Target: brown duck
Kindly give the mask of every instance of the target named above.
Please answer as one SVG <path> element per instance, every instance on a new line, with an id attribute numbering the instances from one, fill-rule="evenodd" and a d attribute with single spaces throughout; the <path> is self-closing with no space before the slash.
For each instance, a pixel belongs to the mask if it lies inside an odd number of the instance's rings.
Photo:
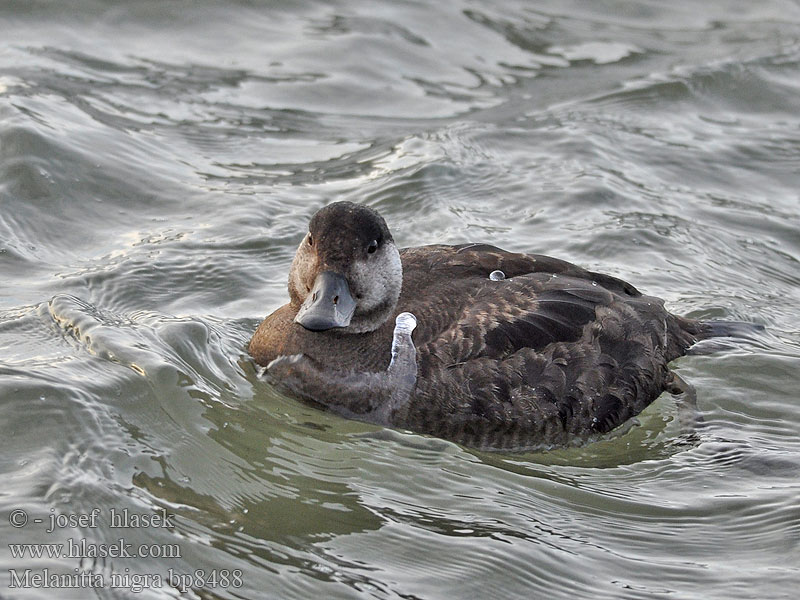
<path id="1" fill-rule="evenodd" d="M 507 252 L 489 245 L 434 245 L 398 250 L 383 218 L 369 207 L 341 201 L 325 207 L 315 214 L 292 262 L 288 287 L 291 300 L 262 321 L 248 347 L 256 362 L 266 367 L 267 378 L 291 395 L 315 402 L 347 417 L 441 437 L 473 447 L 492 449 L 518 449 L 562 445 L 585 439 L 592 434 L 608 432 L 640 412 L 665 390 L 678 391 L 668 363 L 684 354 L 695 341 L 713 335 L 709 324 L 673 315 L 664 309 L 662 299 L 646 296 L 626 282 L 548 256 Z"/>

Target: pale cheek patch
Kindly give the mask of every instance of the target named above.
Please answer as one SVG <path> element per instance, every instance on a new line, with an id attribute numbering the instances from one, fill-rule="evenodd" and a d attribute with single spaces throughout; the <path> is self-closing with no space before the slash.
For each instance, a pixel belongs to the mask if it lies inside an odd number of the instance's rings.
<path id="1" fill-rule="evenodd" d="M 391 297 L 394 301 L 399 295 L 402 278 L 402 265 L 398 253 L 391 248 L 385 248 L 382 255 L 376 261 L 360 262 L 353 264 L 351 272 L 352 281 L 356 290 L 350 290 L 361 295 L 357 300 L 359 310 L 366 312 L 386 302 L 387 297 Z"/>
<path id="2" fill-rule="evenodd" d="M 368 310 L 374 307 L 385 292 L 385 284 L 381 273 L 375 272 L 366 265 L 362 263 L 353 264 L 352 273 L 352 279 L 354 290 L 350 290 L 358 295 L 357 300 L 358 307 L 362 310 Z"/>
<path id="3" fill-rule="evenodd" d="M 317 264 L 316 256 L 305 247 L 305 238 L 297 251 L 291 267 L 288 285 L 291 297 L 300 301 L 304 300 L 308 293 L 304 281 L 309 280 L 308 274 L 313 272 Z"/>

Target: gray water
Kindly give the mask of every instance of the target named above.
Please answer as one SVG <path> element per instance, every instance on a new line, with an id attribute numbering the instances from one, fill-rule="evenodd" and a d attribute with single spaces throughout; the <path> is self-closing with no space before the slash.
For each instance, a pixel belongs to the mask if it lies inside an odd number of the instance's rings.
<path id="1" fill-rule="evenodd" d="M 793 1 L 541 2 L 462 0 L 443 2 L 78 1 L 4 1 L 0 12 L 0 598 L 521 598 L 795 599 L 800 579 L 800 5 Z M 482 454 L 439 440 L 344 420 L 280 395 L 260 379 L 244 348 L 260 319 L 285 301 L 287 269 L 310 215 L 334 199 L 362 202 L 383 212 L 399 244 L 486 242 L 511 250 L 549 254 L 624 278 L 681 314 L 765 324 L 765 334 L 675 362 L 675 369 L 695 386 L 706 426 L 690 437 L 680 428 L 676 400 L 665 394 L 626 428 L 584 447 L 525 454 Z M 107 556 L 73 557 L 20 555 L 20 544 L 67 544 L 70 539 Z M 111 527 L 126 508 L 129 515 L 166 516 L 166 526 Z M 45 574 L 96 577 L 36 587 Z M 112 549 L 120 539 L 143 552 L 127 557 Z"/>

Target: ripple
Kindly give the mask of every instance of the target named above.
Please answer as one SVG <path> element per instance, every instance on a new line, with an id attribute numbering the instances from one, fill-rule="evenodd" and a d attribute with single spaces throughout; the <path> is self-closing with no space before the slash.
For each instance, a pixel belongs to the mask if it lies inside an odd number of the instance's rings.
<path id="1" fill-rule="evenodd" d="M 562 56 L 569 62 L 582 61 L 591 61 L 597 64 L 607 64 L 617 62 L 623 59 L 642 52 L 641 50 L 633 46 L 627 44 L 616 42 L 587 42 L 577 45 L 564 47 L 554 46 L 549 49 L 550 53 Z"/>

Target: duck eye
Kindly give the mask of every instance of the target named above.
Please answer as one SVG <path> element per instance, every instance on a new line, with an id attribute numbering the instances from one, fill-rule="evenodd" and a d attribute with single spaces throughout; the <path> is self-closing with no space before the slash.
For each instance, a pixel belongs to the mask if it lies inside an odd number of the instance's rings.
<path id="1" fill-rule="evenodd" d="M 313 246 L 313 239 L 311 235 L 309 233 L 307 240 L 307 242 L 309 246 Z"/>
<path id="2" fill-rule="evenodd" d="M 378 246 L 378 242 L 377 240 L 373 240 L 369 245 L 366 251 L 370 254 L 374 253 L 377 250 Z"/>

